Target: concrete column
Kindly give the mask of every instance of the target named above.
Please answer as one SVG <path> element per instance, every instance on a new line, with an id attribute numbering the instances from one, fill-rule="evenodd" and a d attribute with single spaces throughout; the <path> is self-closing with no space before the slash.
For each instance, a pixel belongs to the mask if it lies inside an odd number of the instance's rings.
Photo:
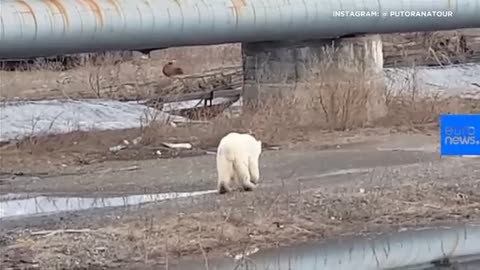
<path id="1" fill-rule="evenodd" d="M 369 35 L 329 40 L 318 40 L 298 42 L 273 42 L 251 43 L 242 44 L 243 65 L 244 73 L 244 100 L 248 103 L 261 102 L 272 96 L 308 101 L 317 100 L 322 100 L 322 111 L 332 124 L 337 127 L 338 119 L 362 125 L 380 118 L 386 115 L 385 90 L 383 67 L 382 41 L 379 35 Z M 348 114 L 352 115 L 352 120 L 346 120 Z M 312 99 L 312 95 L 317 97 Z"/>

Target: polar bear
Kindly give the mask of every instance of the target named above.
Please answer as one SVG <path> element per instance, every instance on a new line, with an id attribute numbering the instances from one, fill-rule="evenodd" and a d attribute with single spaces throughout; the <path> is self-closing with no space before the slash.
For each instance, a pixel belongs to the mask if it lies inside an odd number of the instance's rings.
<path id="1" fill-rule="evenodd" d="M 232 132 L 222 138 L 217 149 L 216 161 L 218 178 L 217 187 L 219 194 L 223 194 L 232 191 L 231 185 L 232 181 L 240 183 L 245 191 L 251 191 L 257 186 L 260 175 L 259 170 L 259 158 L 262 151 L 262 143 L 260 140 L 256 140 L 252 135 Z"/>

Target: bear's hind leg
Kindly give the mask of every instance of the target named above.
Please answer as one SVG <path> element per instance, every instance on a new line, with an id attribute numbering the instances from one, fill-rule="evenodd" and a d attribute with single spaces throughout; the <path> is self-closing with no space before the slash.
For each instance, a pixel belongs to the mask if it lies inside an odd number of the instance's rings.
<path id="1" fill-rule="evenodd" d="M 217 159 L 217 172 L 218 176 L 217 189 L 219 194 L 224 194 L 232 191 L 231 187 L 230 186 L 231 179 L 234 172 L 234 169 L 232 163 L 228 161 L 220 159 Z"/>
<path id="2" fill-rule="evenodd" d="M 248 167 L 250 175 L 250 181 L 255 184 L 258 184 L 260 176 L 258 161 L 250 161 L 249 163 L 249 167 Z"/>
<path id="3" fill-rule="evenodd" d="M 245 191 L 251 191 L 256 188 L 256 185 L 250 181 L 250 174 L 249 169 L 247 164 L 240 162 L 235 162 L 234 164 L 234 168 L 237 175 L 238 179 L 241 183 Z"/>
<path id="4" fill-rule="evenodd" d="M 219 179 L 218 183 L 217 188 L 219 194 L 223 194 L 228 193 L 232 191 L 232 189 L 230 185 L 229 181 L 227 181 Z"/>

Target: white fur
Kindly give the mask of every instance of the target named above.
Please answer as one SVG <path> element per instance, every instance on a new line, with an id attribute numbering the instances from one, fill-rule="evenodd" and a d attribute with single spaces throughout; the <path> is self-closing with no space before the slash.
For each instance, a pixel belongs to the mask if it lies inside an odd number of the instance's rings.
<path id="1" fill-rule="evenodd" d="M 232 181 L 240 182 L 246 191 L 252 191 L 257 185 L 260 177 L 259 168 L 259 158 L 262 151 L 262 142 L 255 139 L 251 134 L 243 134 L 232 132 L 222 138 L 217 149 L 216 161 L 218 178 L 217 187 L 219 193 L 221 194 L 232 191 L 231 185 Z"/>

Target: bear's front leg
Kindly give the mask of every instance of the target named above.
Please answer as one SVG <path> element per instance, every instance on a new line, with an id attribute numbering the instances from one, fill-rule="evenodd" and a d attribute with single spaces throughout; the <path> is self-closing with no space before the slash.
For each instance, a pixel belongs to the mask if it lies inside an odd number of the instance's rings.
<path id="1" fill-rule="evenodd" d="M 232 162 L 227 159 L 225 159 L 222 155 L 218 155 L 217 158 L 217 172 L 218 176 L 217 183 L 217 189 L 219 194 L 224 194 L 232 191 L 231 187 L 230 186 L 232 177 L 234 173 L 234 170 Z"/>

